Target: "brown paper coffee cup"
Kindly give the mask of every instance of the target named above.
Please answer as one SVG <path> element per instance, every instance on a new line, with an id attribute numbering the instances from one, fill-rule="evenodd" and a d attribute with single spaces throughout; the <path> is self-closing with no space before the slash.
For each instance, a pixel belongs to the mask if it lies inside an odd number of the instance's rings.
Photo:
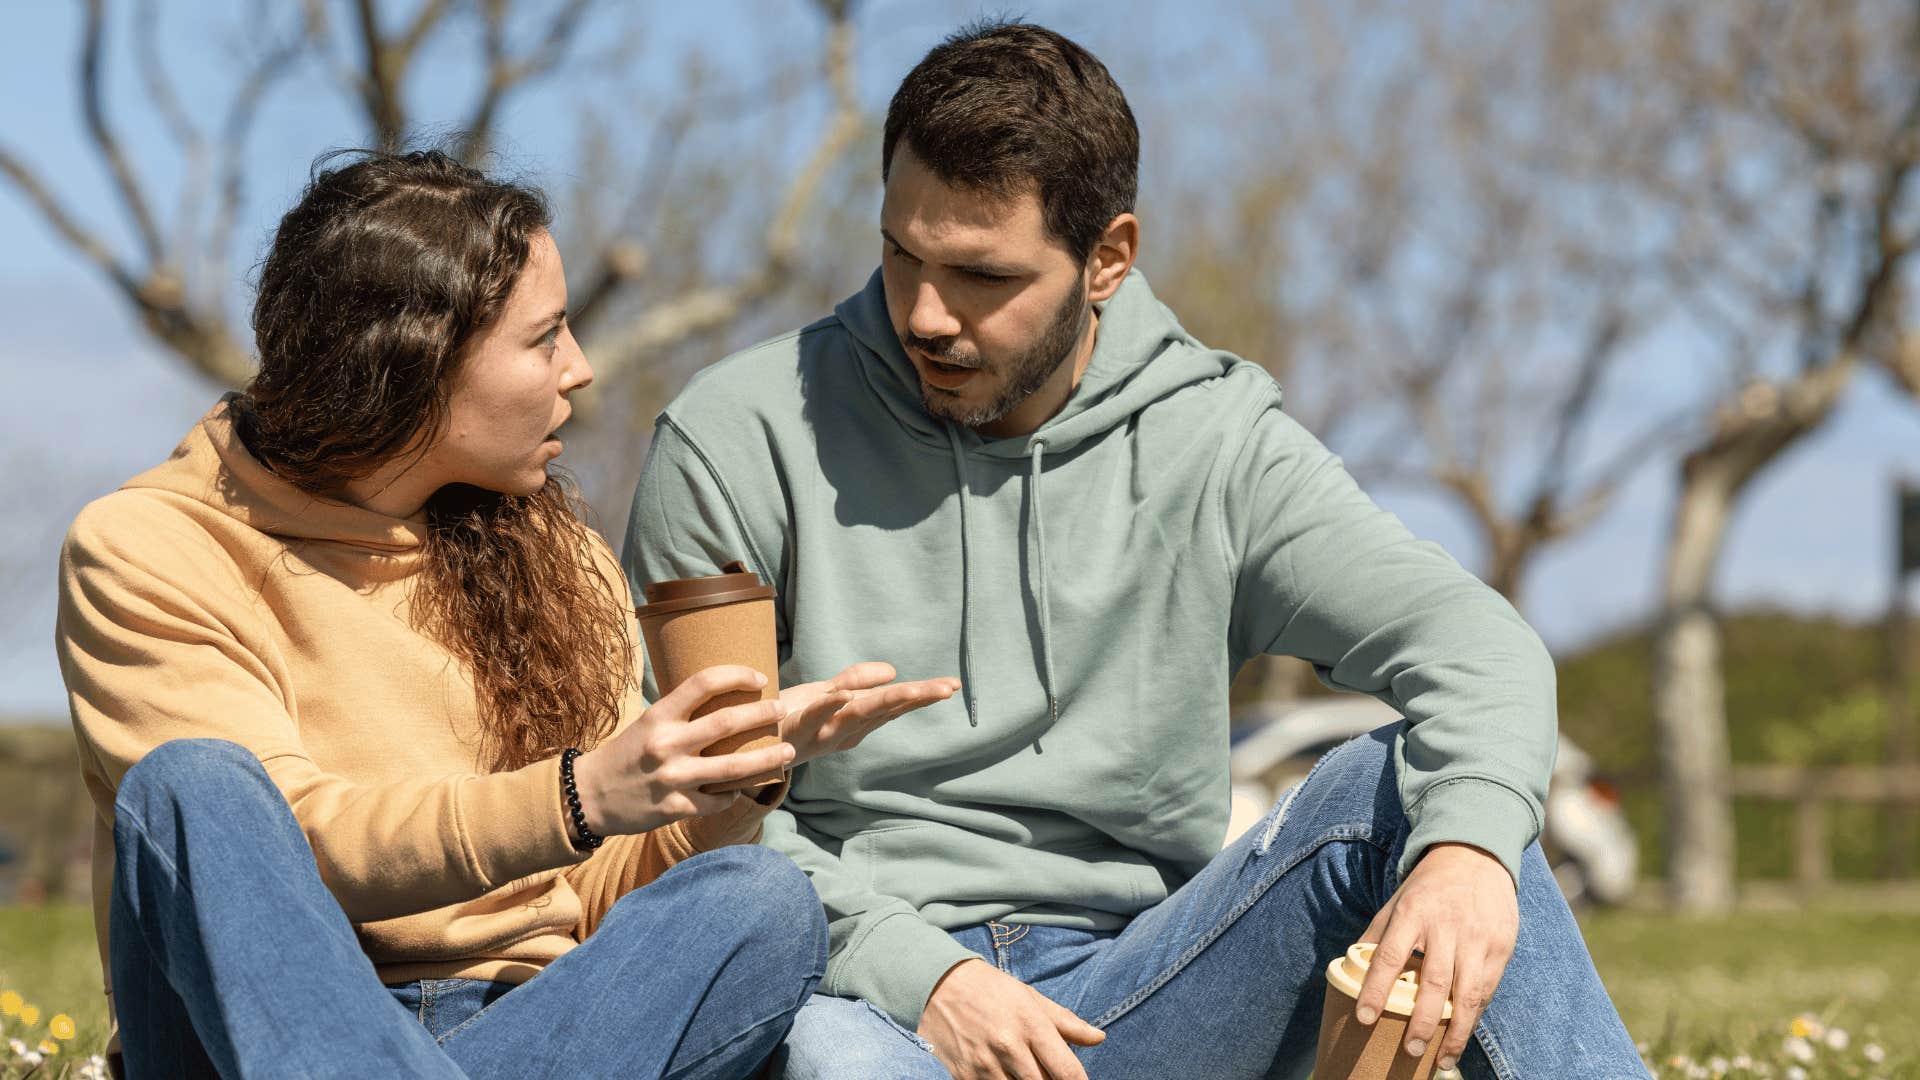
<path id="1" fill-rule="evenodd" d="M 1403 1045 L 1419 988 L 1417 972 L 1402 972 L 1391 987 L 1385 1008 L 1371 1027 L 1360 1024 L 1354 1015 L 1358 997 L 1376 946 L 1366 943 L 1354 945 L 1328 965 L 1328 982 L 1313 1080 L 1428 1080 L 1434 1070 L 1452 1011 L 1451 1001 L 1443 1003 L 1441 1018 L 1422 1058 L 1415 1060 L 1406 1053 Z"/>
<path id="2" fill-rule="evenodd" d="M 696 718 L 723 708 L 778 696 L 778 653 L 774 616 L 775 587 L 763 583 L 740 562 L 732 562 L 718 575 L 645 584 L 646 603 L 635 609 L 659 692 L 663 696 L 696 672 L 716 665 L 737 664 L 754 668 L 767 676 L 767 685 L 760 691 L 740 691 L 717 696 L 692 714 Z M 776 745 L 780 740 L 776 722 L 716 741 L 703 752 L 711 756 Z M 777 769 L 738 781 L 704 786 L 708 793 L 757 789 L 781 781 L 785 770 Z"/>

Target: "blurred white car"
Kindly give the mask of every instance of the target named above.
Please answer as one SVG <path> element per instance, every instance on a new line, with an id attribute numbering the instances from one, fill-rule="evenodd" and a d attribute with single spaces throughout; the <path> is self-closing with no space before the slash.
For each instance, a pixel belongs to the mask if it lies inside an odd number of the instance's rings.
<path id="1" fill-rule="evenodd" d="M 1238 826 L 1255 806 L 1261 814 L 1304 776 L 1322 754 L 1348 739 L 1400 719 L 1385 703 L 1359 695 L 1341 695 L 1243 707 L 1233 714 L 1231 765 Z M 1637 843 L 1611 785 L 1593 775 L 1591 758 L 1562 735 L 1547 799 L 1542 848 L 1569 903 L 1618 904 L 1630 897 L 1637 875 Z"/>

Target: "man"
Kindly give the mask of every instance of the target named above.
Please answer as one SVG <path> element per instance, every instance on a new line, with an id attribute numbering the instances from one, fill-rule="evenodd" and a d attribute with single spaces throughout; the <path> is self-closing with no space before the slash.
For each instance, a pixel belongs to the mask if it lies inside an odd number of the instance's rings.
<path id="1" fill-rule="evenodd" d="M 1328 962 L 1358 938 L 1380 943 L 1356 1013 L 1371 1023 L 1402 967 L 1425 961 L 1406 1049 L 1478 1076 L 1642 1076 L 1644 1072 L 1534 843 L 1555 744 L 1553 665 L 1536 637 L 1502 599 L 1368 501 L 1329 453 L 1280 410 L 1280 390 L 1262 369 L 1194 341 L 1132 269 L 1143 235 L 1133 209 L 1139 137 L 1125 98 L 1098 61 L 1067 39 L 1032 25 L 988 24 L 961 32 L 927 54 L 892 98 L 884 133 L 881 270 L 831 317 L 713 365 L 662 414 L 633 510 L 625 555 L 634 583 L 705 573 L 740 557 L 779 587 L 783 681 L 843 692 L 878 676 L 830 676 L 857 656 L 886 655 L 910 682 L 887 690 L 902 708 L 939 695 L 958 674 L 963 692 L 873 731 L 859 748 L 801 768 L 765 839 L 807 869 L 829 913 L 832 952 L 826 978 L 788 1036 L 788 1077 L 1208 1077 L 1305 1074 L 1313 1055 Z M 1261 652 L 1307 657 L 1331 685 L 1382 697 L 1407 719 L 1334 752 L 1259 825 L 1221 851 L 1229 811 L 1227 693 L 1232 673 Z M 1454 1017 L 1436 1049 L 1436 1021 L 1450 992 Z"/>

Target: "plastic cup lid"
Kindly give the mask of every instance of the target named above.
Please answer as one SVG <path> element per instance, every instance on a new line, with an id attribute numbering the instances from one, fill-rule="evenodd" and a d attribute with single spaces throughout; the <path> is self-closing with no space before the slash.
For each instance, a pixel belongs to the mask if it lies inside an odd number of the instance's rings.
<path id="1" fill-rule="evenodd" d="M 757 575 L 747 570 L 742 562 L 734 561 L 725 565 L 721 574 L 648 583 L 643 586 L 643 592 L 648 602 L 636 608 L 636 615 L 646 617 L 709 606 L 752 600 L 771 599 L 778 593 L 774 586 L 762 583 Z"/>
<path id="2" fill-rule="evenodd" d="M 1328 966 L 1327 975 L 1330 984 L 1348 996 L 1357 999 L 1370 967 L 1375 947 L 1373 943 L 1359 943 L 1349 947 L 1345 954 L 1334 959 Z M 1401 972 L 1391 987 L 1384 1010 L 1400 1016 L 1411 1016 L 1419 988 L 1418 972 L 1410 970 Z M 1440 1020 L 1450 1019 L 1453 1011 L 1451 1000 L 1443 1002 Z"/>

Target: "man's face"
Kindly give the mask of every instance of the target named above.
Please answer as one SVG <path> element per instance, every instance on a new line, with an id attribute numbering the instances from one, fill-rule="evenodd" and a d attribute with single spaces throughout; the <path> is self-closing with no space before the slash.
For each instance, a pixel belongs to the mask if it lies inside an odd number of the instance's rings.
<path id="1" fill-rule="evenodd" d="M 924 407 L 931 414 L 972 428 L 990 428 L 1058 375 L 1085 335 L 1090 313 L 1086 275 L 1062 243 L 1047 233 L 1038 192 L 1027 191 L 1012 199 L 952 188 L 932 173 L 903 144 L 896 149 L 885 188 L 881 218 L 883 242 L 882 273 L 892 327 L 919 376 Z"/>

